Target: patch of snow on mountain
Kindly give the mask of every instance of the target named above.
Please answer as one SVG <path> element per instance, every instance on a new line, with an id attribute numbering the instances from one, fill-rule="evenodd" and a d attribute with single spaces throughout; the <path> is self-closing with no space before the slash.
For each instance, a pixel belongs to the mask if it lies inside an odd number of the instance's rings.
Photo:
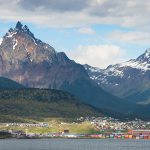
<path id="1" fill-rule="evenodd" d="M 14 33 L 8 33 L 10 34 L 6 37 L 10 38 L 17 34 L 17 32 L 12 32 Z"/>
<path id="2" fill-rule="evenodd" d="M 107 76 L 119 76 L 123 77 L 124 74 L 123 71 L 122 71 L 118 69 L 118 65 L 114 66 L 112 66 L 104 70 L 103 69 L 103 74 Z"/>
<path id="3" fill-rule="evenodd" d="M 120 67 L 127 67 L 125 66 L 134 68 L 139 69 L 145 71 L 150 70 L 150 64 L 147 64 L 147 62 L 142 63 L 134 60 L 130 60 L 132 61 L 125 62 L 121 64 L 120 63 Z"/>
<path id="4" fill-rule="evenodd" d="M 17 42 L 16 38 L 13 46 L 13 50 L 15 50 L 15 49 L 18 44 L 18 40 Z"/>
<path id="5" fill-rule="evenodd" d="M 2 44 L 3 40 L 3 38 L 0 38 L 0 46 Z"/>
<path id="6" fill-rule="evenodd" d="M 84 65 L 85 70 L 88 70 L 93 73 L 96 72 L 101 72 L 102 70 L 102 69 L 95 67 L 93 67 L 88 65 Z"/>
<path id="7" fill-rule="evenodd" d="M 88 69 L 92 72 L 101 72 L 101 69 L 94 67 L 92 67 Z"/>
<path id="8" fill-rule="evenodd" d="M 36 46 L 37 44 L 34 38 L 32 38 L 35 44 Z"/>

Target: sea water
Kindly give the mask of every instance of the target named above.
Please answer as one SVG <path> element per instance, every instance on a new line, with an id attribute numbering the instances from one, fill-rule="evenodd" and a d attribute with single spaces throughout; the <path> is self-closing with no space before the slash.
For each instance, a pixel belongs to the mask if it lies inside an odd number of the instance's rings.
<path id="1" fill-rule="evenodd" d="M 7 139 L 3 140 L 0 140 L 0 150 L 150 150 L 150 140 L 123 140 L 105 139 L 63 139 Z"/>

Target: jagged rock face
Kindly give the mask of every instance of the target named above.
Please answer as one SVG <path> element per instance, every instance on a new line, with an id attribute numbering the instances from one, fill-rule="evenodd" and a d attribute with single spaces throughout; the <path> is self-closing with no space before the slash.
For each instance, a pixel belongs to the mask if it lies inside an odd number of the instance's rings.
<path id="1" fill-rule="evenodd" d="M 27 26 L 23 26 L 19 21 L 14 29 L 11 28 L 8 32 L 0 41 L 0 76 L 3 76 L 9 78 L 18 82 L 28 87 L 44 88 L 53 87 L 57 88 L 65 81 L 71 82 L 83 76 L 88 77 L 85 70 L 84 69 L 81 65 L 77 64 L 73 61 L 71 61 L 63 52 L 59 53 L 54 50 L 54 48 L 40 40 L 36 39 Z"/>
<path id="2" fill-rule="evenodd" d="M 86 65 L 85 64 L 85 69 L 87 70 L 90 77 L 93 80 L 97 83 L 104 89 L 111 93 L 116 94 L 114 95 L 119 96 L 122 98 L 126 98 L 131 96 L 132 95 L 139 93 L 143 92 L 145 90 L 150 89 L 150 49 L 147 49 L 145 53 L 140 56 L 136 59 L 133 59 L 127 62 L 122 63 L 108 66 L 106 69 L 102 69 L 96 68 Z M 133 96 L 132 96 L 132 100 L 138 102 L 141 100 L 137 98 L 137 96 L 135 100 L 133 100 Z"/>
<path id="3" fill-rule="evenodd" d="M 147 66 L 148 70 L 150 70 L 150 49 L 147 49 L 149 50 L 145 50 L 147 51 L 142 55 L 137 58 L 136 61 L 142 63 Z"/>
<path id="4" fill-rule="evenodd" d="M 8 62 L 13 63 L 26 62 L 32 62 L 39 63 L 44 61 L 44 60 L 50 63 L 51 63 L 56 60 L 56 53 L 54 49 L 55 48 L 53 48 L 47 44 L 35 38 L 33 34 L 30 31 L 27 26 L 24 26 L 24 28 L 21 24 L 19 27 L 18 22 L 15 29 L 10 29 L 8 33 L 4 36 L 0 47 L 1 49 L 1 55 L 4 57 L 2 58 Z"/>

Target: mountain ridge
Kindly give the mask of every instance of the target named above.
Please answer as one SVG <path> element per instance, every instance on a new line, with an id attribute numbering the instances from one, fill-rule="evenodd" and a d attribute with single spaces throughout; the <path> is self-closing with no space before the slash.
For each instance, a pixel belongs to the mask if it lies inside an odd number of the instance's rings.
<path id="1" fill-rule="evenodd" d="M 22 85 L 21 85 L 18 83 L 9 79 L 2 77 L 0 77 L 0 89 L 15 89 L 13 88 L 18 89 L 26 88 Z"/>
<path id="2" fill-rule="evenodd" d="M 141 93 L 149 89 L 150 87 L 150 62 L 150 49 L 148 49 L 141 55 L 136 59 L 132 59 L 126 62 L 120 63 L 115 65 L 111 65 L 104 69 L 95 68 L 87 65 L 84 66 L 88 73 L 91 79 L 98 83 L 100 87 L 101 87 L 105 90 L 111 93 L 113 93 L 121 98 L 128 99 L 132 102 L 137 102 L 137 103 L 141 101 L 137 96 L 138 93 Z M 132 98 L 134 100 L 131 100 L 131 96 Z"/>
<path id="3" fill-rule="evenodd" d="M 94 81 L 90 79 L 89 75 L 83 66 L 68 58 L 65 53 L 61 52 L 57 52 L 54 48 L 47 44 L 35 38 L 27 26 L 23 26 L 19 21 L 14 29 L 10 29 L 6 35 L 3 38 L 2 42 L 0 46 L 0 76 L 6 77 L 19 83 L 23 85 L 28 88 L 41 88 L 58 89 L 63 90 L 69 92 L 79 98 L 81 101 L 91 105 L 101 110 L 108 110 L 114 112 L 129 114 L 133 114 L 134 112 L 131 107 L 136 107 L 136 105 L 126 102 L 120 98 L 117 97 L 104 90 L 99 86 Z"/>
<path id="4" fill-rule="evenodd" d="M 36 39 L 27 26 L 23 26 L 19 21 L 14 29 L 10 29 L 3 38 L 2 43 L 0 46 L 0 76 L 3 76 L 11 79 L 15 81 L 28 87 L 48 88 L 51 83 L 52 87 L 59 87 L 61 83 L 68 79 L 66 77 L 68 73 L 67 68 L 68 67 L 69 68 L 70 66 L 70 71 L 75 72 L 71 74 L 70 75 L 70 82 L 75 79 L 77 76 L 73 74 L 78 74 L 78 76 L 85 76 L 89 77 L 88 76 L 85 72 L 84 68 L 80 65 L 75 63 L 67 57 L 65 53 L 61 52 L 56 52 L 55 49 L 48 44 L 45 43 L 40 40 Z M 63 75 L 59 75 L 59 73 L 62 69 L 62 68 L 67 71 L 61 71 L 65 74 Z M 53 78 L 54 79 L 49 81 L 48 76 L 50 76 L 49 78 Z M 53 74 L 49 72 L 54 72 L 54 74 Z M 74 68 L 78 68 L 79 69 L 74 69 Z M 36 72 L 36 77 L 35 75 Z"/>

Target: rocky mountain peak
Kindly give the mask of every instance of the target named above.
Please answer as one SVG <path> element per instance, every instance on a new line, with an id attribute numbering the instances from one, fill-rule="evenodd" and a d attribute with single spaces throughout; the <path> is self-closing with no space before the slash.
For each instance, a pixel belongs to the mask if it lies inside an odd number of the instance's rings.
<path id="1" fill-rule="evenodd" d="M 149 53 L 150 55 L 150 48 L 146 50 L 146 53 Z"/>
<path id="2" fill-rule="evenodd" d="M 53 47 L 52 47 L 48 44 L 47 44 L 36 38 L 35 37 L 33 33 L 31 32 L 27 26 L 18 21 L 15 27 L 16 28 L 10 28 L 6 34 L 4 35 L 2 39 L 0 39 L 0 55 L 2 56 L 3 60 L 12 64 L 25 63 L 23 62 L 30 63 L 41 63 L 45 61 L 50 64 L 53 62 L 56 62 L 56 52 Z"/>
<path id="3" fill-rule="evenodd" d="M 23 25 L 22 24 L 20 21 L 18 21 L 15 28 L 19 30 L 22 30 Z"/>
<path id="4" fill-rule="evenodd" d="M 64 82 L 70 83 L 81 77 L 88 78 L 87 72 L 85 71 L 83 66 L 79 64 L 77 64 L 73 61 L 68 58 L 65 53 L 61 52 L 56 52 L 54 48 L 47 44 L 37 39 L 29 29 L 25 24 L 24 26 L 21 22 L 17 22 L 15 28 L 10 28 L 9 30 L 1 40 L 0 38 L 0 75 L 18 82 L 28 87 L 45 88 L 49 88 L 49 87 L 53 88 L 57 88 L 61 86 Z"/>
<path id="5" fill-rule="evenodd" d="M 58 53 L 57 54 L 57 58 L 58 62 L 63 63 L 68 63 L 70 60 L 66 55 L 64 52 L 60 52 Z"/>
<path id="6" fill-rule="evenodd" d="M 150 59 L 150 49 L 147 49 L 144 55 L 145 55 L 146 58 Z"/>
<path id="7" fill-rule="evenodd" d="M 147 49 L 144 54 L 143 54 L 136 59 L 136 61 L 138 61 L 142 63 L 145 63 L 150 64 L 150 49 Z"/>
<path id="8" fill-rule="evenodd" d="M 20 21 L 18 21 L 15 27 L 16 28 L 10 28 L 6 34 L 5 34 L 4 38 L 15 38 L 16 35 L 25 36 L 25 34 L 29 36 L 34 39 L 35 42 L 42 42 L 40 40 L 36 39 L 34 35 L 29 29 L 27 25 L 23 25 Z"/>

